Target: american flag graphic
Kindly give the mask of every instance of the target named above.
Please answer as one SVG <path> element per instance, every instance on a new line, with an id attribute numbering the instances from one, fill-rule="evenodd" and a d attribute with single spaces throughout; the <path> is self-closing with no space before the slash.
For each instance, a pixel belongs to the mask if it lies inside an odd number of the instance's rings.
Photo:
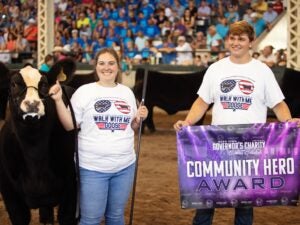
<path id="1" fill-rule="evenodd" d="M 239 84 L 239 87 L 241 91 L 245 94 L 247 94 L 247 95 L 252 93 L 254 89 L 254 84 L 252 82 L 245 80 L 240 80 L 238 84 Z"/>
<path id="2" fill-rule="evenodd" d="M 100 129 L 104 129 L 105 127 L 105 123 L 103 122 L 99 122 L 101 123 L 97 123 L 98 128 Z"/>
<path id="3" fill-rule="evenodd" d="M 124 101 L 115 101 L 114 104 L 115 106 L 121 113 L 126 114 L 130 113 L 130 106 Z"/>

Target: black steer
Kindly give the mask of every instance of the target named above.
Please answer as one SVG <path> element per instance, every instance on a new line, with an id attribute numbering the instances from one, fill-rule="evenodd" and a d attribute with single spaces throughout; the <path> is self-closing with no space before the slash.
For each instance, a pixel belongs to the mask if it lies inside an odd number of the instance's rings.
<path id="1" fill-rule="evenodd" d="M 53 207 L 58 205 L 58 220 L 60 225 L 76 225 L 75 215 L 76 207 L 76 178 L 74 160 L 74 132 L 66 132 L 61 125 L 57 117 L 54 101 L 48 96 L 49 84 L 46 76 L 40 74 L 39 71 L 27 65 L 26 67 L 17 72 L 10 77 L 9 95 L 9 112 L 4 125 L 0 132 L 0 190 L 11 221 L 13 225 L 29 225 L 31 218 L 30 209 L 40 208 L 40 222 L 47 224 L 53 224 Z"/>

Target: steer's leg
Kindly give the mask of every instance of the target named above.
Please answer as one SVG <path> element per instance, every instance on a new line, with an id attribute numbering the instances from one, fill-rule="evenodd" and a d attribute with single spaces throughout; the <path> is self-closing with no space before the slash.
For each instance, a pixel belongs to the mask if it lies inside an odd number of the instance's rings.
<path id="1" fill-rule="evenodd" d="M 13 191 L 13 187 L 7 183 L 3 183 L 0 188 L 7 212 L 8 212 L 10 220 L 12 225 L 29 225 L 31 216 L 30 214 L 30 210 L 25 203 L 23 199 L 20 195 L 19 193 Z"/>

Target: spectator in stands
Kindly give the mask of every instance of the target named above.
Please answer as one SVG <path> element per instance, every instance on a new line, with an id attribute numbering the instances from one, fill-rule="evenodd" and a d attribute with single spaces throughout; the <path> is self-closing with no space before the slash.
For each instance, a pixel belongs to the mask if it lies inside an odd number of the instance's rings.
<path id="1" fill-rule="evenodd" d="M 131 64 L 134 57 L 134 56 L 138 54 L 138 52 L 133 42 L 127 42 L 127 46 L 126 44 L 124 51 L 124 56 L 127 62 Z"/>
<path id="2" fill-rule="evenodd" d="M 118 24 L 115 29 L 116 29 L 116 33 L 117 33 L 120 39 L 121 39 L 125 38 L 127 34 L 127 30 L 129 30 L 129 26 L 128 21 L 125 20 L 125 21 L 118 23 Z"/>
<path id="3" fill-rule="evenodd" d="M 257 12 L 258 16 L 259 17 L 261 18 L 264 12 L 266 12 L 268 8 L 268 5 L 266 1 L 264 0 L 256 0 L 256 2 L 254 2 L 251 6 L 252 9 L 256 12 Z"/>
<path id="4" fill-rule="evenodd" d="M 36 51 L 37 47 L 38 27 L 37 29 L 37 27 L 36 20 L 32 18 L 31 17 L 28 21 L 28 25 L 24 28 L 24 36 L 27 40 L 29 42 L 30 50 L 32 51 Z"/>
<path id="5" fill-rule="evenodd" d="M 142 29 L 137 23 L 137 21 L 134 17 L 134 19 L 130 20 L 129 25 L 129 29 L 132 30 L 133 35 L 137 35 L 137 32 Z"/>
<path id="6" fill-rule="evenodd" d="M 266 26 L 266 25 L 263 19 L 261 18 L 259 18 L 258 14 L 255 12 L 254 11 L 251 15 L 251 19 L 250 24 L 254 27 L 256 36 L 257 37 L 265 30 Z"/>
<path id="7" fill-rule="evenodd" d="M 167 20 L 163 23 L 165 24 L 162 24 L 161 31 L 161 36 L 163 37 L 170 33 L 171 33 L 172 29 L 172 25 L 171 21 Z"/>
<path id="8" fill-rule="evenodd" d="M 175 64 L 176 58 L 175 45 L 168 37 L 163 37 L 162 39 L 162 43 L 156 46 L 156 53 L 158 52 L 162 54 L 162 61 L 160 61 L 164 64 Z"/>
<path id="9" fill-rule="evenodd" d="M 217 33 L 216 28 L 214 25 L 212 25 L 208 28 L 207 35 L 207 49 L 211 50 L 212 53 L 216 53 L 222 50 L 223 46 L 223 40 L 221 36 Z"/>
<path id="10" fill-rule="evenodd" d="M 63 47 L 59 46 L 55 46 L 53 50 L 54 61 L 56 62 L 65 58 L 66 58 L 66 54 L 65 56 Z"/>
<path id="11" fill-rule="evenodd" d="M 82 36 L 83 41 L 82 50 L 83 54 L 82 58 L 82 62 L 85 63 L 90 63 L 91 59 L 92 61 L 93 55 L 92 40 L 88 37 L 89 36 L 85 34 L 83 35 Z"/>
<path id="12" fill-rule="evenodd" d="M 20 10 L 18 5 L 17 5 L 15 1 L 11 1 L 9 6 L 9 10 L 8 8 L 11 17 L 14 18 L 18 18 L 20 14 Z"/>
<path id="13" fill-rule="evenodd" d="M 177 18 L 175 18 L 173 26 L 173 30 L 171 30 L 175 33 L 176 32 L 180 35 L 186 35 L 187 31 L 187 29 L 185 25 L 183 24 L 181 19 Z"/>
<path id="14" fill-rule="evenodd" d="M 224 14 L 226 15 L 224 15 L 227 20 L 228 24 L 229 24 L 239 21 L 239 15 L 237 11 L 237 6 L 235 5 L 230 4 L 228 7 L 228 11 Z"/>
<path id="15" fill-rule="evenodd" d="M 23 37 L 23 33 L 22 32 L 17 34 L 16 43 L 16 50 L 18 53 L 18 58 L 17 62 L 20 63 L 24 62 L 23 61 L 23 59 L 27 59 L 32 57 L 31 52 L 30 54 L 30 49 L 28 41 Z"/>
<path id="16" fill-rule="evenodd" d="M 161 30 L 163 26 L 163 25 L 167 20 L 168 22 L 168 18 L 165 14 L 165 12 L 164 8 L 159 8 L 161 9 L 158 9 L 156 14 L 154 15 L 155 23 Z"/>
<path id="17" fill-rule="evenodd" d="M 195 52 L 198 49 L 205 49 L 207 48 L 206 43 L 206 38 L 203 32 L 202 31 L 198 31 L 194 37 L 193 38 L 192 43 L 191 41 L 191 46 Z"/>
<path id="18" fill-rule="evenodd" d="M 211 10 L 211 9 L 206 1 L 201 1 L 200 5 L 197 10 L 195 17 L 195 24 L 196 32 L 200 31 L 206 34 L 208 28 L 210 24 Z"/>
<path id="19" fill-rule="evenodd" d="M 65 45 L 64 47 L 64 51 L 67 52 L 71 52 L 73 58 L 78 62 L 82 62 L 83 56 L 83 50 L 81 46 L 78 42 L 74 41 L 71 45 Z M 66 49 L 66 46 L 70 46 L 70 50 L 69 47 Z"/>
<path id="20" fill-rule="evenodd" d="M 264 63 L 270 67 L 273 67 L 276 63 L 276 58 L 274 54 L 273 53 L 273 48 L 274 50 L 273 46 L 269 45 L 267 46 L 265 46 L 263 50 L 261 52 L 260 56 L 258 57 L 258 61 L 259 60 Z"/>
<path id="21" fill-rule="evenodd" d="M 113 28 L 109 28 L 108 30 L 108 34 L 105 39 L 105 45 L 108 47 L 112 47 L 113 45 L 113 43 L 117 43 L 118 46 L 119 44 L 119 37 L 118 39 L 115 33 L 115 30 Z"/>
<path id="22" fill-rule="evenodd" d="M 106 47 L 105 40 L 105 38 L 100 36 L 95 40 L 94 39 L 92 45 L 93 55 L 94 55 L 99 51 L 101 50 L 99 49 Z"/>
<path id="23" fill-rule="evenodd" d="M 272 9 L 272 4 L 268 4 L 268 9 L 267 11 L 263 13 L 263 20 L 265 21 L 267 29 L 270 30 L 271 30 L 273 21 L 277 18 L 278 15 L 276 11 L 274 11 L 273 7 Z"/>
<path id="24" fill-rule="evenodd" d="M 144 29 L 145 35 L 151 39 L 155 39 L 159 37 L 160 35 L 160 31 L 159 27 L 155 24 L 155 20 L 152 16 L 148 21 L 148 26 L 145 28 Z"/>
<path id="25" fill-rule="evenodd" d="M 136 47 L 139 52 L 142 51 L 142 50 L 145 46 L 145 41 L 149 39 L 148 36 L 145 36 L 143 31 L 141 30 L 139 31 L 138 31 L 137 35 L 134 41 Z"/>
<path id="26" fill-rule="evenodd" d="M 80 46 L 83 46 L 83 39 L 80 37 L 79 36 L 78 32 L 79 33 L 77 29 L 73 29 L 71 33 L 72 33 L 72 37 L 70 39 L 67 43 L 68 44 L 73 45 L 74 42 L 78 43 Z"/>
<path id="27" fill-rule="evenodd" d="M 182 23 L 185 27 L 187 31 L 188 36 L 189 35 L 192 35 L 193 33 L 194 28 L 195 24 L 195 18 L 191 13 L 191 12 L 187 7 L 184 12 L 184 14 L 182 18 L 181 19 L 181 25 Z"/>
<path id="28" fill-rule="evenodd" d="M 277 64 L 275 65 L 279 66 L 283 66 L 285 67 L 287 63 L 287 55 L 286 50 L 282 49 L 281 49 L 277 51 L 276 54 L 276 60 Z"/>
<path id="29" fill-rule="evenodd" d="M 86 16 L 85 12 L 80 12 L 79 17 L 76 22 L 76 28 L 79 29 L 80 29 L 84 26 L 89 26 L 90 20 L 89 22 L 89 18 Z"/>
<path id="30" fill-rule="evenodd" d="M 142 13 L 143 11 L 144 18 L 149 19 L 154 12 L 154 7 L 150 2 L 149 4 L 149 0 L 142 0 L 141 3 L 142 3 L 139 9 Z"/>
<path id="31" fill-rule="evenodd" d="M 196 55 L 194 58 L 193 65 L 201 67 L 199 66 L 203 66 L 203 61 L 202 63 L 201 55 Z"/>
<path id="32" fill-rule="evenodd" d="M 181 18 L 183 16 L 185 8 L 184 7 L 180 2 L 180 0 L 174 0 L 173 3 L 173 5 L 171 7 L 173 13 L 175 13 L 178 18 Z"/>
<path id="33" fill-rule="evenodd" d="M 242 20 L 248 21 L 246 22 L 251 23 L 251 14 L 253 13 L 253 9 L 252 8 L 248 8 L 247 10 L 246 8 L 246 11 L 242 18 L 244 19 Z"/>
<path id="34" fill-rule="evenodd" d="M 272 5 L 272 9 L 273 7 L 274 11 L 276 11 L 279 16 L 282 12 L 283 12 L 284 8 L 282 1 L 283 0 L 275 0 L 275 1 Z"/>
<path id="35" fill-rule="evenodd" d="M 15 60 L 18 56 L 15 54 L 16 50 L 16 38 L 12 33 L 8 33 L 7 39 L 6 42 L 6 46 L 5 50 L 6 50 L 11 53 L 11 56 L 12 62 L 15 62 Z"/>
<path id="36" fill-rule="evenodd" d="M 218 22 L 216 26 L 216 30 L 219 35 L 224 39 L 226 38 L 227 34 L 228 34 L 229 26 L 227 22 L 227 18 L 225 17 L 218 17 Z"/>
<path id="37" fill-rule="evenodd" d="M 60 12 L 65 12 L 67 8 L 68 4 L 67 0 L 60 0 L 57 6 L 58 8 L 58 10 L 62 11 Z"/>
<path id="38" fill-rule="evenodd" d="M 96 13 L 93 11 L 91 11 L 88 16 L 89 20 L 89 27 L 90 27 L 92 32 L 93 32 L 98 24 L 98 19 L 96 17 Z"/>
<path id="39" fill-rule="evenodd" d="M 102 19 L 99 19 L 96 26 L 94 30 L 94 34 L 96 32 L 100 34 L 100 37 L 106 37 L 107 33 L 107 28 L 105 27 Z"/>
<path id="40" fill-rule="evenodd" d="M 237 11 L 240 19 L 242 19 L 248 8 L 249 9 L 251 6 L 251 0 L 249 3 L 249 0 L 240 0 L 236 1 L 237 3 Z M 234 4 L 236 4 L 235 2 Z"/>
<path id="41" fill-rule="evenodd" d="M 193 0 L 188 0 L 188 6 L 185 8 L 189 10 L 191 15 L 195 17 L 195 16 L 197 12 L 197 8 L 195 4 L 195 1 Z M 201 0 L 204 1 L 206 0 Z"/>
<path id="42" fill-rule="evenodd" d="M 39 70 L 46 73 L 50 71 L 50 69 L 53 65 L 54 63 L 54 59 L 53 55 L 49 54 L 48 53 L 45 57 L 44 61 L 40 67 Z"/>
<path id="43" fill-rule="evenodd" d="M 177 51 L 177 56 L 176 60 L 178 65 L 192 65 L 193 63 L 193 50 L 189 43 L 186 40 L 185 36 L 179 36 L 177 42 L 177 47 L 175 47 L 176 53 Z"/>
<path id="44" fill-rule="evenodd" d="M 116 9 L 118 13 L 118 16 L 116 20 L 115 20 L 117 24 L 118 25 L 122 24 L 124 21 L 128 22 L 128 17 L 127 17 L 125 9 L 122 7 L 118 7 L 120 8 Z"/>
<path id="45" fill-rule="evenodd" d="M 142 48 L 139 52 L 139 53 L 144 61 L 148 62 L 150 58 L 151 57 L 155 57 L 155 55 L 153 51 L 152 41 L 150 40 L 145 40 L 144 47 L 145 48 Z"/>
<path id="46" fill-rule="evenodd" d="M 138 14 L 137 20 L 137 24 L 140 28 L 141 29 L 145 29 L 148 25 L 148 19 L 145 17 L 143 12 L 141 10 Z"/>
<path id="47" fill-rule="evenodd" d="M 123 50 L 124 49 L 124 45 L 125 47 L 129 41 L 134 42 L 135 38 L 135 37 L 132 30 L 130 29 L 128 29 L 125 37 L 123 38 L 121 43 L 120 44 Z"/>

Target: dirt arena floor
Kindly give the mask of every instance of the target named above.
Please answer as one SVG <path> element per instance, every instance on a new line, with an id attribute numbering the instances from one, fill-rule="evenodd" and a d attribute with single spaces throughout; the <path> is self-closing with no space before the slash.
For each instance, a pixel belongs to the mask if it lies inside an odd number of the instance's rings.
<path id="1" fill-rule="evenodd" d="M 156 110 L 154 119 L 157 129 L 156 133 L 150 133 L 146 130 L 144 135 L 142 135 L 139 162 L 139 169 L 137 181 L 133 222 L 134 225 L 191 225 L 192 218 L 194 214 L 194 209 L 180 209 L 177 169 L 176 138 L 175 131 L 171 128 L 174 122 L 185 117 L 186 112 L 181 112 L 171 116 L 160 110 Z M 278 206 L 274 207 L 269 207 L 255 208 L 254 215 L 254 225 L 300 225 L 300 207 L 289 207 Z M 234 209 L 217 209 L 215 215 L 213 225 L 233 225 Z M 6 212 L 2 201 L 0 199 L 0 225 L 11 225 Z M 32 220 L 31 225 L 39 225 L 36 210 L 32 210 Z M 128 224 L 129 218 L 129 211 L 130 201 L 126 213 L 126 225 Z M 208 116 L 205 123 L 209 123 L 209 118 Z"/>

